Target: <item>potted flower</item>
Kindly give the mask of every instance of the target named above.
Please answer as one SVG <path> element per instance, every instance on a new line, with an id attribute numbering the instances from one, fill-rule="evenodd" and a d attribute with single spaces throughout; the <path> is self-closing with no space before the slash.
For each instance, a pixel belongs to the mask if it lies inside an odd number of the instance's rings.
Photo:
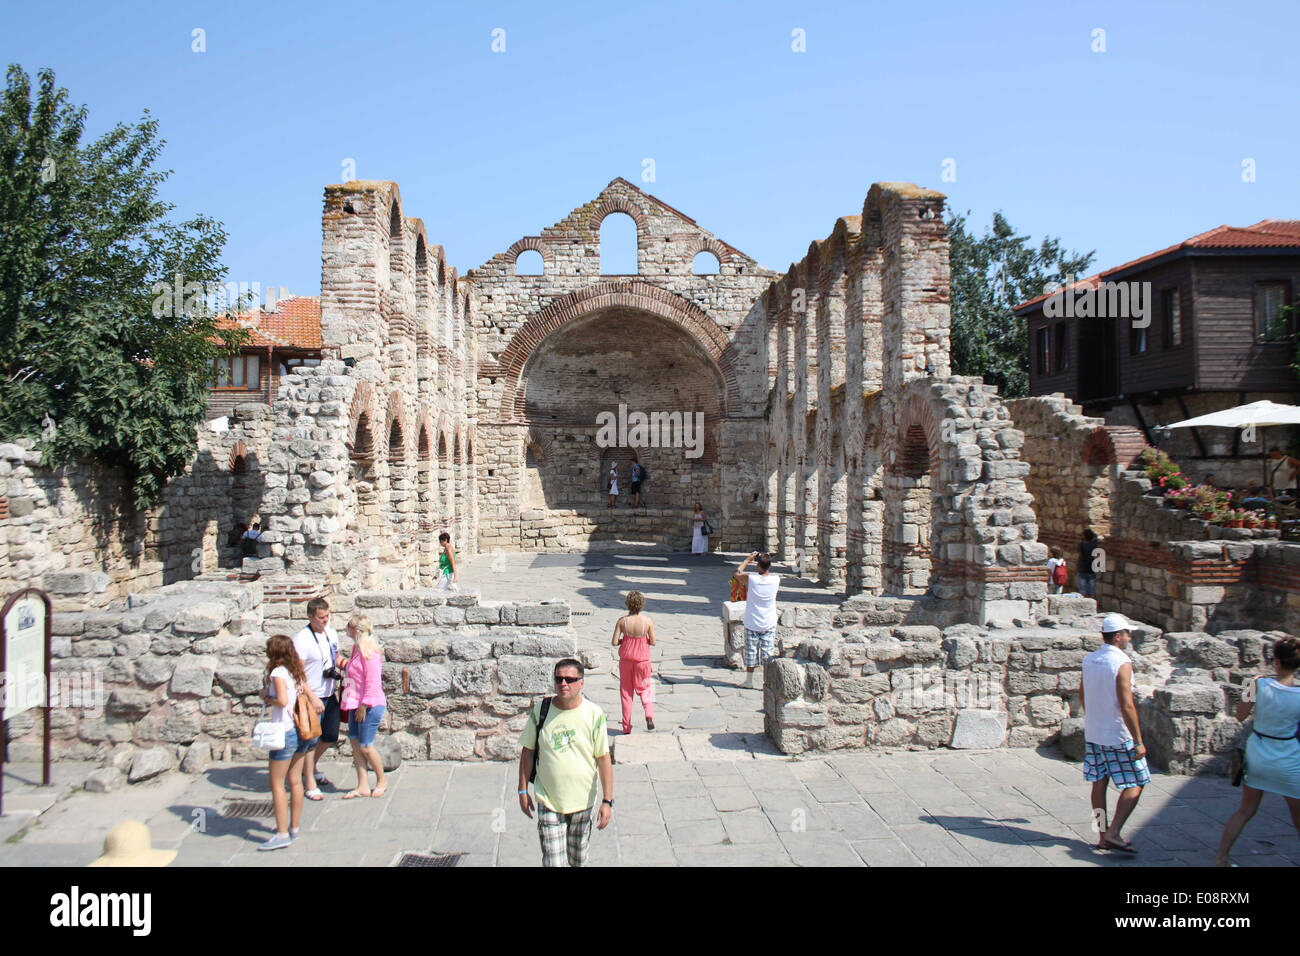
<path id="1" fill-rule="evenodd" d="M 1224 519 L 1229 508 L 1230 494 L 1208 485 L 1202 485 L 1197 488 L 1193 499 L 1192 508 L 1200 519 L 1217 523 Z"/>
<path id="2" fill-rule="evenodd" d="M 1224 525 L 1229 528 L 1239 528 L 1243 527 L 1243 516 L 1240 510 L 1233 509 L 1228 509 L 1225 516 Z"/>
<path id="3" fill-rule="evenodd" d="M 1256 528 L 1259 524 L 1259 517 L 1256 512 L 1250 509 L 1246 509 L 1242 512 L 1243 522 L 1243 527 L 1250 529 Z"/>

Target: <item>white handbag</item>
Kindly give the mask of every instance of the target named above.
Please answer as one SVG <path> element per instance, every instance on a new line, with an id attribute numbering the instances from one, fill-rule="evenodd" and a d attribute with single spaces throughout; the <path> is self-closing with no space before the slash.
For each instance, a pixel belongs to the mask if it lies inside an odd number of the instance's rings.
<path id="1" fill-rule="evenodd" d="M 285 745 L 285 728 L 283 724 L 264 720 L 267 705 L 263 703 L 258 723 L 254 727 L 252 735 L 252 744 L 254 748 L 271 751 L 282 750 Z"/>

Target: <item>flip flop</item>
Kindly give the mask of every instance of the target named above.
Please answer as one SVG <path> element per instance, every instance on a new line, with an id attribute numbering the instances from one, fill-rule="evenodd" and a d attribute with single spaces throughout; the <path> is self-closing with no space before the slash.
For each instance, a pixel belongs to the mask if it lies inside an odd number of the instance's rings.
<path id="1" fill-rule="evenodd" d="M 369 797 L 373 794 L 370 792 L 363 793 L 358 790 L 347 792 L 343 797 L 344 800 Z"/>
<path id="2" fill-rule="evenodd" d="M 314 801 L 318 801 L 323 800 L 323 795 L 319 789 L 312 789 L 304 793 L 304 798 Z"/>
<path id="3" fill-rule="evenodd" d="M 386 786 L 382 787 L 378 787 L 372 790 L 370 794 L 371 797 L 382 797 L 386 792 Z"/>
<path id="4" fill-rule="evenodd" d="M 1104 850 L 1111 850 L 1136 855 L 1138 851 L 1132 846 L 1131 842 L 1122 843 L 1117 843 L 1106 840 L 1103 835 L 1099 842 L 1098 848 Z"/>
<path id="5" fill-rule="evenodd" d="M 326 775 L 320 772 L 316 772 L 314 775 L 315 782 L 319 785 L 331 785 Z"/>

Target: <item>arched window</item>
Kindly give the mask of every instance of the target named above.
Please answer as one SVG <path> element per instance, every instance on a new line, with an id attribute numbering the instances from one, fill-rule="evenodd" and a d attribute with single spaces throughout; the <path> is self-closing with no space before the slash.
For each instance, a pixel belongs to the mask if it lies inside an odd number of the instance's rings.
<path id="1" fill-rule="evenodd" d="M 545 274 L 545 265 L 543 257 L 539 251 L 529 249 L 520 253 L 515 262 L 515 274 L 519 276 L 540 276 Z"/>
<path id="2" fill-rule="evenodd" d="M 638 273 L 637 242 L 637 226 L 631 216 L 623 213 L 611 213 L 601 222 L 600 241 L 601 275 L 632 275 Z"/>
<path id="3" fill-rule="evenodd" d="M 692 270 L 695 275 L 712 275 L 720 273 L 720 262 L 716 255 L 708 251 L 701 251 L 694 257 Z"/>

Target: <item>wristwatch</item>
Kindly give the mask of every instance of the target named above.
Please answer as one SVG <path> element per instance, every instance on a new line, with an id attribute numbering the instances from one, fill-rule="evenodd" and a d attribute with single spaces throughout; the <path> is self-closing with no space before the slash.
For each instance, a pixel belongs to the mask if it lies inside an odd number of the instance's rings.
<path id="1" fill-rule="evenodd" d="M 613 808 L 614 802 L 612 799 L 604 799 L 602 802 Z"/>

